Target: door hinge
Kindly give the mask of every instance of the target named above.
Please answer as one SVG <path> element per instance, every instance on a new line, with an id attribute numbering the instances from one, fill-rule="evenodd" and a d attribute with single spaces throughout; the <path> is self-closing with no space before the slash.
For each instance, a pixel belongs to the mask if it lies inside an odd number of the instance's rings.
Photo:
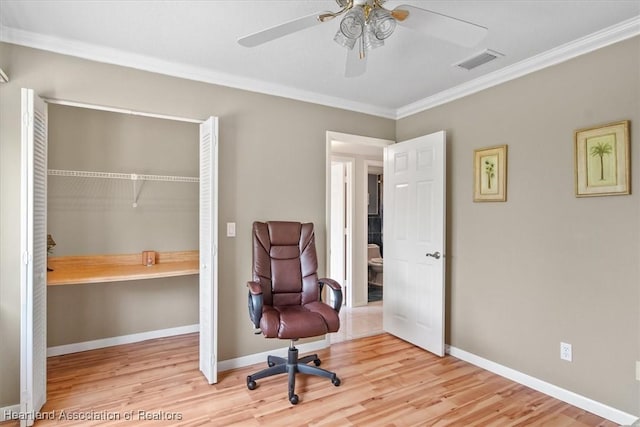
<path id="1" fill-rule="evenodd" d="M 24 265 L 28 265 L 31 262 L 32 258 L 30 253 L 26 251 L 23 254 L 23 263 Z"/>

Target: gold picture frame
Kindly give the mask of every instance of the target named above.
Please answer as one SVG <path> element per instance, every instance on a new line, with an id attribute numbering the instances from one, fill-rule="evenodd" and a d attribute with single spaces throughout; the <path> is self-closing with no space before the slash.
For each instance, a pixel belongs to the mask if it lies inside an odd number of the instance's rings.
<path id="1" fill-rule="evenodd" d="M 474 150 L 474 202 L 505 202 L 507 198 L 507 145 L 498 146 L 485 148 Z"/>
<path id="2" fill-rule="evenodd" d="M 625 195 L 630 194 L 630 156 L 629 121 L 625 120 L 601 126 L 579 130 L 575 130 L 575 189 L 576 197 L 585 197 L 615 195 Z"/>

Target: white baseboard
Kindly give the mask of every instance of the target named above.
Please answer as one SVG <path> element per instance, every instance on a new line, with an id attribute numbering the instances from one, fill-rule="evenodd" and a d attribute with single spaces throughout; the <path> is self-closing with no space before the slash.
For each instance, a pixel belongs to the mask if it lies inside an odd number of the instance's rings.
<path id="1" fill-rule="evenodd" d="M 570 391 L 494 362 L 452 346 L 447 346 L 446 352 L 452 356 L 531 388 L 538 391 L 619 424 L 626 425 L 630 425 L 638 420 L 638 417 L 624 412 Z"/>
<path id="2" fill-rule="evenodd" d="M 248 366 L 259 363 L 265 363 L 268 355 L 276 355 L 280 354 L 281 357 L 287 357 L 288 346 L 275 350 L 258 353 L 218 362 L 218 371 L 224 371 Z M 322 340 L 296 345 L 300 353 L 304 353 L 316 351 L 329 347 L 329 341 L 325 339 Z"/>
<path id="3" fill-rule="evenodd" d="M 56 356 L 108 347 L 118 345 L 134 343 L 152 339 L 174 336 L 199 332 L 199 324 L 185 326 L 107 338 L 58 346 L 50 347 L 47 350 L 47 357 Z M 275 350 L 263 352 L 221 361 L 218 362 L 218 371 L 224 371 L 264 362 L 269 354 L 281 353 L 286 357 L 288 347 L 283 347 Z M 308 343 L 304 343 L 297 346 L 300 352 L 311 352 L 327 348 L 330 344 L 328 338 Z"/>
<path id="4" fill-rule="evenodd" d="M 95 340 L 76 343 L 65 345 L 50 347 L 47 350 L 47 357 L 56 356 L 78 352 L 91 350 L 118 345 L 134 343 L 153 339 L 199 332 L 199 324 L 193 324 L 184 326 L 146 332 Z"/>
<path id="5" fill-rule="evenodd" d="M 8 406 L 0 408 L 0 422 L 8 421 L 12 420 L 11 414 L 19 414 L 20 412 L 20 406 L 21 405 L 17 404 L 16 405 Z"/>

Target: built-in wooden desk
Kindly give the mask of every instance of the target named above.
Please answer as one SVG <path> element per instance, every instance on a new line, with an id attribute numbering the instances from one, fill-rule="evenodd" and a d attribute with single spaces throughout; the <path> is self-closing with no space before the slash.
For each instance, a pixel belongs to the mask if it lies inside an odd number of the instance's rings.
<path id="1" fill-rule="evenodd" d="M 142 265 L 142 254 L 78 256 L 48 257 L 48 266 L 54 270 L 47 273 L 47 286 L 85 284 L 170 277 L 199 274 L 199 251 L 181 251 L 179 252 L 156 252 L 156 264 L 149 266 Z"/>

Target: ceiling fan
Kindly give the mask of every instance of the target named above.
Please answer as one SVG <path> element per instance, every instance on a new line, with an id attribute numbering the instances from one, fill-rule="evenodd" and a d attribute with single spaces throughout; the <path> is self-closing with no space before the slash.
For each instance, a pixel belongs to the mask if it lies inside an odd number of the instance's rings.
<path id="1" fill-rule="evenodd" d="M 335 0 L 341 9 L 336 12 L 324 11 L 294 19 L 237 39 L 239 44 L 246 47 L 254 47 L 310 27 L 327 22 L 344 14 L 337 32 L 334 37 L 334 41 L 348 49 L 346 72 L 346 77 L 355 77 L 363 74 L 366 69 L 367 52 L 383 45 L 385 40 L 393 33 L 397 24 L 423 34 L 466 47 L 474 46 L 482 40 L 488 31 L 485 27 L 446 15 L 409 5 L 402 5 L 390 10 L 382 6 L 387 0 Z"/>

